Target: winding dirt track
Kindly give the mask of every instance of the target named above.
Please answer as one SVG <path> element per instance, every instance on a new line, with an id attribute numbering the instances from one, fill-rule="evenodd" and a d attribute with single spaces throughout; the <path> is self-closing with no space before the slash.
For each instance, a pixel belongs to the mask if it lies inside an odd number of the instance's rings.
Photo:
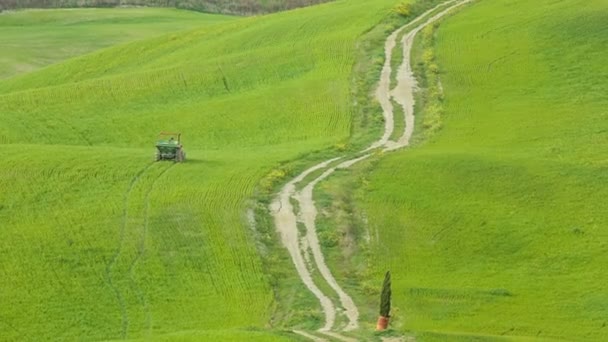
<path id="1" fill-rule="evenodd" d="M 371 150 L 380 149 L 390 151 L 408 146 L 414 130 L 414 94 L 417 84 L 411 68 L 411 52 L 415 36 L 426 26 L 435 22 L 455 8 L 474 0 L 449 0 L 426 12 L 390 35 L 385 44 L 386 61 L 382 71 L 378 87 L 375 95 L 382 107 L 385 124 L 384 134 L 381 138 L 359 154 L 356 158 L 344 161 L 335 166 L 329 167 L 335 162 L 346 157 L 339 157 L 325 161 L 308 169 L 285 185 L 270 206 L 273 217 L 283 245 L 287 248 L 298 273 L 306 287 L 318 298 L 325 316 L 325 325 L 318 331 L 331 337 L 345 341 L 355 341 L 336 332 L 338 331 L 348 332 L 358 328 L 359 312 L 353 300 L 339 285 L 326 264 L 320 247 L 315 225 L 317 210 L 314 204 L 313 194 L 315 186 L 338 169 L 345 169 L 371 156 Z M 447 8 L 436 14 L 414 28 L 404 36 L 401 42 L 404 50 L 402 63 L 398 71 L 397 79 L 398 83 L 394 89 L 390 89 L 390 82 L 393 72 L 391 66 L 392 53 L 397 44 L 397 37 L 406 29 L 424 20 L 431 13 L 444 6 Z M 392 99 L 403 107 L 405 127 L 401 137 L 396 141 L 389 140 L 394 130 L 394 120 Z M 336 292 L 330 296 L 337 295 L 340 303 L 336 303 L 314 283 L 312 275 L 314 268 L 320 273 L 324 281 Z M 306 184 L 299 192 L 295 186 L 300 183 L 309 175 L 320 170 L 325 170 L 320 176 Z M 336 329 L 335 324 L 337 312 L 343 312 L 348 323 Z M 299 237 L 298 222 L 305 226 L 305 236 Z M 312 254 L 314 266 L 308 263 L 310 254 Z M 311 338 L 310 334 L 294 331 L 303 336 Z M 292 200 L 296 203 L 299 210 L 296 212 Z"/>

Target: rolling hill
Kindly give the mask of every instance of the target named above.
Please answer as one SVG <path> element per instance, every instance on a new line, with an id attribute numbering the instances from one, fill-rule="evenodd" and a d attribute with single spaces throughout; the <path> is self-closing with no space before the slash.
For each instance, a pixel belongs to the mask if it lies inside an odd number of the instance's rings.
<path id="1" fill-rule="evenodd" d="M 572 340 L 601 342 L 607 335 L 606 275 L 601 268 L 606 262 L 608 111 L 608 68 L 605 63 L 608 4 L 601 0 L 477 0 L 422 31 L 414 41 L 412 66 L 419 81 L 413 146 L 400 141 L 410 127 L 407 115 L 395 102 L 394 122 L 385 142 L 357 153 L 381 135 L 380 95 L 370 93 L 383 65 L 392 67 L 379 84 L 392 88 L 410 75 L 396 72 L 407 51 L 400 42 L 386 63 L 381 44 L 398 26 L 441 1 L 424 1 L 401 9 L 416 12 L 397 19 L 394 0 L 343 0 L 264 16 L 241 18 L 163 9 L 90 9 L 10 12 L 0 15 L 0 43 L 13 47 L 0 54 L 0 141 L 4 162 L 0 178 L 0 340 L 158 340 L 284 341 L 302 339 L 309 331 L 332 325 L 326 339 L 380 339 L 370 331 L 377 314 L 378 287 L 386 269 L 393 274 L 393 308 L 389 336 L 414 335 L 416 341 Z M 188 156 L 187 163 L 153 162 L 154 142 L 159 131 L 181 131 Z M 310 293 L 293 268 L 292 256 L 297 253 L 320 295 Z M 332 274 L 306 244 L 317 237 Z M 279 236 L 296 232 L 290 253 L 279 245 Z M 448 1 L 427 15 L 427 19 L 460 2 Z M 293 218 L 293 231 L 282 231 L 279 220 Z M 407 41 L 411 27 L 396 33 L 395 42 Z M 330 309 L 319 307 L 326 293 Z M 345 298 L 354 303 L 346 312 Z"/>
<path id="2" fill-rule="evenodd" d="M 443 93 L 441 130 L 411 150 L 394 153 L 379 161 L 368 175 L 358 201 L 358 210 L 364 213 L 373 237 L 371 264 L 378 279 L 387 268 L 393 270 L 394 298 L 400 329 L 416 332 L 420 340 L 492 340 L 496 338 L 598 341 L 606 338 L 607 293 L 603 285 L 608 281 L 602 265 L 606 263 L 607 195 L 608 99 L 606 95 L 608 71 L 604 56 L 608 33 L 605 22 L 608 5 L 603 1 L 480 1 L 445 21 L 436 32 L 434 48 Z M 424 135 L 424 116 L 427 112 L 422 109 L 417 122 L 417 134 Z"/>
<path id="3" fill-rule="evenodd" d="M 7 12 L 0 15 L 0 45 L 4 47 L 0 63 L 0 79 L 11 77 L 23 73 L 31 72 L 39 68 L 110 46 L 160 35 L 175 31 L 208 25 L 233 19 L 229 16 L 211 15 L 180 10 L 147 8 L 126 8 L 119 10 L 97 8 L 76 10 L 36 10 Z"/>
<path id="4" fill-rule="evenodd" d="M 227 341 L 252 332 L 264 339 L 282 340 L 280 333 L 266 332 L 267 327 L 281 328 L 281 321 L 268 326 L 277 310 L 272 284 L 256 245 L 257 235 L 274 233 L 252 231 L 243 212 L 261 179 L 281 163 L 348 139 L 353 111 L 349 89 L 357 39 L 386 16 L 394 1 L 344 1 L 266 16 L 228 21 L 111 47 L 0 81 L 0 141 L 7 166 L 0 171 L 1 273 L 0 339 L 151 339 L 177 335 L 197 340 L 204 336 L 220 336 Z M 162 130 L 182 131 L 189 160 L 186 164 L 153 163 L 155 134 Z M 310 295 L 295 284 L 287 295 L 294 301 L 307 301 Z M 297 323 L 316 312 L 307 308 L 301 314 L 295 306 L 288 313 Z M 285 279 L 296 276 L 288 265 L 282 272 Z"/>

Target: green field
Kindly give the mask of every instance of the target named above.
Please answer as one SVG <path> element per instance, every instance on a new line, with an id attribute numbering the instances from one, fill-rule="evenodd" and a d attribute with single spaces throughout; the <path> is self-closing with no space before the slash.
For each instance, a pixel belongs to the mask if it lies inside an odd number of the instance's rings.
<path id="1" fill-rule="evenodd" d="M 608 277 L 603 268 L 607 263 L 608 214 L 608 65 L 606 61 L 608 3 L 600 0 L 531 1 L 519 0 L 489 0 L 478 2 L 445 21 L 436 32 L 435 50 L 444 92 L 442 129 L 426 142 L 409 150 L 388 155 L 378 163 L 366 180 L 358 204 L 369 225 L 373 251 L 371 264 L 379 283 L 386 268 L 393 271 L 393 293 L 396 329 L 415 332 L 421 341 L 484 340 L 484 336 L 558 340 L 601 341 L 607 338 L 608 292 L 605 287 Z"/>
<path id="2" fill-rule="evenodd" d="M 190 27 L 196 19 L 202 21 L 196 28 L 114 46 L 74 58 L 68 53 L 47 59 L 25 43 L 14 55 L 5 53 L 4 75 L 20 73 L 0 81 L 0 139 L 4 160 L 0 179 L 0 340 L 194 339 L 242 340 L 244 336 L 258 336 L 260 340 L 294 338 L 278 332 L 288 323 L 273 318 L 284 317 L 292 325 L 304 324 L 301 318 L 314 317 L 319 310 L 314 305 L 300 314 L 297 307 L 278 308 L 271 278 L 256 247 L 256 233 L 249 228 L 245 212 L 260 180 L 279 164 L 348 140 L 353 112 L 350 88 L 357 38 L 387 16 L 394 1 L 350 0 L 266 16 L 233 20 L 213 17 L 158 11 L 142 13 L 139 38 L 160 32 L 154 18 L 169 18 L 167 28 Z M 123 20 L 123 9 L 105 10 L 110 28 L 100 23 L 82 24 L 89 10 L 49 12 L 50 22 L 67 23 L 77 21 L 93 36 L 99 29 L 99 46 L 91 46 L 85 37 L 80 41 L 87 50 L 115 43 L 111 26 Z M 152 163 L 156 133 L 162 130 L 182 131 L 189 160 L 186 164 Z M 17 68 L 20 53 L 27 60 L 65 60 L 31 73 Z M 13 26 L 39 25 L 38 12 L 20 12 L 10 19 Z M 310 295 L 297 283 L 289 291 L 290 302 L 311 300 Z M 286 261 L 281 280 L 295 278 L 285 252 L 278 248 L 273 257 Z M 48 46 L 66 47 L 64 40 L 72 39 L 67 30 L 52 39 L 40 38 Z"/>
<path id="3" fill-rule="evenodd" d="M 340 153 L 349 154 L 381 134 L 380 114 L 371 94 L 383 62 L 382 43 L 391 30 L 407 20 L 390 11 L 397 0 L 340 0 L 326 4 L 263 16 L 241 18 L 165 9 L 141 8 L 16 11 L 0 14 L 0 143 L 4 163 L 0 171 L 0 341 L 81 340 L 224 341 L 288 341 L 301 339 L 291 329 L 314 330 L 323 325 L 319 303 L 301 283 L 285 250 L 280 247 L 267 207 L 280 185 L 314 163 Z M 602 341 L 608 336 L 608 275 L 601 269 L 608 261 L 608 95 L 608 65 L 606 61 L 608 6 L 605 0 L 478 0 L 421 34 L 414 49 L 416 74 L 421 79 L 414 146 L 404 151 L 378 153 L 352 170 L 340 170 L 319 185 L 315 194 L 320 215 L 318 233 L 331 270 L 359 308 L 361 329 L 351 334 L 365 339 L 378 338 L 372 331 L 377 314 L 378 287 L 387 268 L 393 274 L 393 308 L 390 335 L 415 335 L 417 341 L 553 340 Z M 158 131 L 181 131 L 188 158 L 187 163 L 152 162 Z M 435 0 L 420 4 L 416 11 L 434 6 Z M 308 175 L 309 182 L 324 171 Z"/>
<path id="4" fill-rule="evenodd" d="M 0 58 L 0 79 L 32 71 L 48 65 L 102 48 L 172 32 L 231 20 L 232 17 L 199 13 L 179 10 L 147 8 L 123 8 L 125 9 L 33 10 L 0 13 L 0 44 L 3 48 Z"/>

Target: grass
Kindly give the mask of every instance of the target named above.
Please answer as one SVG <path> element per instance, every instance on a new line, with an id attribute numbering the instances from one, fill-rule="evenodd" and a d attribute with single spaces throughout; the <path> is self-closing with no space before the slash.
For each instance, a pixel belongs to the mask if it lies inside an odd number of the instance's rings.
<path id="1" fill-rule="evenodd" d="M 5 166 L 0 175 L 0 340 L 138 339 L 143 340 L 293 340 L 298 337 L 281 330 L 295 326 L 313 330 L 320 322 L 315 300 L 300 284 L 268 221 L 258 222 L 252 230 L 244 214 L 252 197 L 263 197 L 300 167 L 288 161 L 320 157 L 328 147 L 343 149 L 345 144 L 361 145 L 377 132 L 375 104 L 364 99 L 382 59 L 379 55 L 359 57 L 397 23 L 380 24 L 395 1 L 349 0 L 267 16 L 213 23 L 215 16 L 188 30 L 115 46 L 78 57 L 66 53 L 44 63 L 59 62 L 34 72 L 14 66 L 23 57 L 5 52 L 13 76 L 0 81 L 0 142 Z M 606 68 L 604 61 L 606 5 L 600 0 L 481 1 L 445 21 L 432 42 L 443 88 L 441 128 L 416 148 L 367 161 L 357 171 L 341 171 L 320 186 L 340 193 L 338 202 L 326 197 L 319 200 L 339 215 L 337 232 L 325 220 L 320 227 L 321 240 L 347 249 L 329 249 L 330 264 L 339 277 L 352 279 L 343 285 L 361 307 L 364 329 L 371 330 L 377 307 L 374 299 L 386 269 L 393 273 L 393 330 L 416 333 L 421 341 L 464 340 L 601 340 L 605 334 L 608 295 L 605 289 L 607 187 Z M 182 130 L 189 159 L 186 164 L 152 163 L 154 134 L 161 130 Z M 23 44 L 22 55 L 43 61 L 38 50 Z M 171 19 L 171 27 L 191 28 L 189 19 Z M 67 11 L 50 21 L 66 22 L 80 11 Z M 340 234 L 371 244 L 347 245 Z M 25 25 L 38 12 L 19 12 Z M 47 41 L 50 46 L 66 46 L 59 39 Z M 113 19 L 123 10 L 107 10 Z M 103 31 L 105 23 L 90 28 Z"/>
<path id="2" fill-rule="evenodd" d="M 393 131 L 390 137 L 389 137 L 391 141 L 398 141 L 402 136 L 406 126 L 405 121 L 405 115 L 402 106 L 393 99 L 391 99 L 393 107 L 393 118 L 394 122 Z"/>
<path id="3" fill-rule="evenodd" d="M 392 154 L 381 160 L 365 181 L 365 196 L 357 200 L 370 224 L 373 252 L 370 261 L 377 278 L 389 268 L 393 274 L 393 300 L 398 312 L 394 326 L 397 330 L 418 332 L 420 340 L 493 340 L 500 336 L 514 339 L 599 340 L 606 336 L 607 293 L 602 285 L 608 280 L 604 271 L 607 230 L 606 180 L 608 139 L 606 123 L 608 69 L 602 57 L 608 36 L 605 25 L 607 4 L 602 1 L 497 1 L 479 1 L 446 21 L 438 29 L 434 48 L 444 90 L 442 128 L 420 147 Z"/>
<path id="4" fill-rule="evenodd" d="M 351 135 L 353 113 L 350 89 L 357 39 L 388 15 L 393 0 L 373 1 L 354 0 L 337 2 L 263 17 L 255 17 L 208 25 L 103 49 L 0 81 L 0 134 L 5 166 L 0 172 L 0 276 L 0 340 L 79 339 L 171 339 L 174 334 L 195 340 L 202 336 L 222 336 L 221 340 L 236 340 L 254 329 L 263 341 L 286 339 L 279 331 L 285 326 L 307 326 L 318 320 L 314 298 L 303 288 L 281 247 L 271 250 L 264 258 L 255 242 L 276 240 L 265 224 L 252 232 L 245 216 L 248 199 L 257 195 L 261 178 L 271 177 L 274 182 L 290 175 L 270 173 L 284 163 L 343 142 Z M 152 163 L 155 134 L 162 130 L 182 131 L 189 160 L 186 164 Z M 63 12 L 67 21 L 80 10 Z"/>
<path id="5" fill-rule="evenodd" d="M 188 331 L 168 334 L 145 340 L 148 341 L 178 341 L 182 342 L 193 341 L 205 341 L 210 340 L 235 342 L 246 341 L 260 342 L 273 341 L 281 342 L 294 341 L 307 341 L 307 340 L 294 333 L 286 332 L 279 332 L 273 333 L 253 329 L 249 330 L 238 330 L 224 330 Z"/>
<path id="6" fill-rule="evenodd" d="M 151 8 L 124 8 L 126 9 L 33 10 L 9 12 L 0 14 L 0 44 L 4 47 L 0 60 L 0 79 L 34 71 L 48 65 L 114 45 L 147 38 L 171 32 L 233 20 L 230 16 L 210 15 L 180 10 Z"/>

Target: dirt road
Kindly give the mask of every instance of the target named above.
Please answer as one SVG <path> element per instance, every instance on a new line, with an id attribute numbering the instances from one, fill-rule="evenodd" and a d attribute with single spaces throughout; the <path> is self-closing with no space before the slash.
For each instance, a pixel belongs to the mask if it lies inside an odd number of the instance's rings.
<path id="1" fill-rule="evenodd" d="M 390 35 L 385 44 L 386 59 L 375 96 L 382 106 L 385 125 L 383 136 L 353 159 L 343 161 L 335 165 L 340 159 L 346 159 L 346 156 L 336 158 L 325 161 L 306 170 L 284 186 L 270 206 L 276 228 L 280 235 L 283 245 L 287 248 L 298 273 L 306 287 L 318 298 L 325 316 L 325 324 L 319 331 L 331 337 L 346 341 L 354 340 L 337 333 L 351 331 L 358 328 L 359 311 L 353 300 L 340 286 L 327 266 L 319 242 L 315 224 L 317 213 L 313 196 L 315 186 L 338 169 L 346 169 L 370 156 L 372 150 L 379 149 L 390 151 L 408 146 L 414 130 L 414 94 L 417 83 L 411 69 L 411 52 L 415 36 L 426 26 L 435 22 L 455 8 L 474 0 L 450 0 L 428 11 Z M 391 65 L 392 54 L 400 34 L 411 27 L 415 27 L 400 40 L 403 46 L 404 56 L 397 75 L 397 86 L 393 89 L 389 89 L 393 72 Z M 405 127 L 400 138 L 396 141 L 389 140 L 395 128 L 392 99 L 403 107 Z M 324 280 L 335 293 L 328 295 L 322 292 L 313 281 L 313 270 L 318 271 Z M 300 185 L 307 176 L 319 170 L 325 170 L 321 175 L 303 186 L 302 190 L 296 191 L 296 185 Z M 337 312 L 343 312 L 347 323 L 339 327 L 335 327 Z M 305 228 L 304 236 L 299 236 L 298 223 L 302 224 Z M 429 15 L 442 7 L 446 9 L 430 17 Z M 333 301 L 330 296 L 337 296 L 339 302 Z M 291 203 L 297 203 L 297 211 Z"/>

